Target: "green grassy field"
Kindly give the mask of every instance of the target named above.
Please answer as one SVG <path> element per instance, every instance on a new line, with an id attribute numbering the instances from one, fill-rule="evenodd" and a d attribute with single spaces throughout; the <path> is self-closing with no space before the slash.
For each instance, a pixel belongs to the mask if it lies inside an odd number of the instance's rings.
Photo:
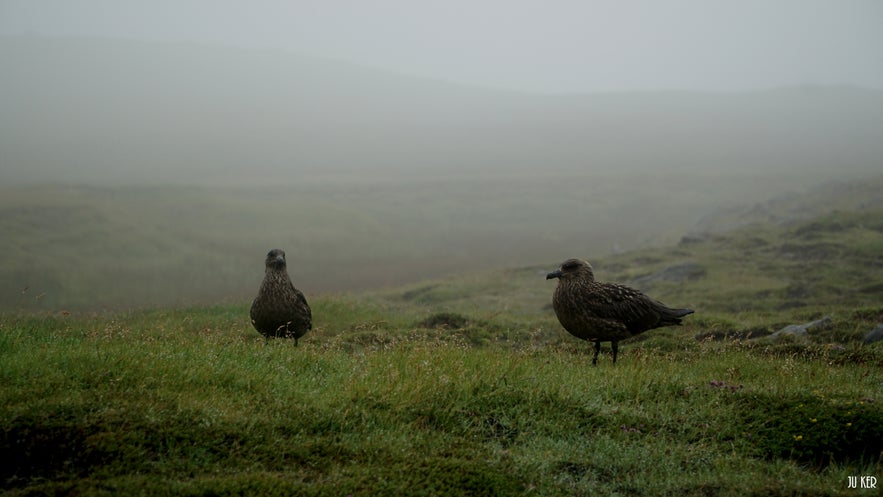
<path id="1" fill-rule="evenodd" d="M 671 248 L 647 249 L 594 260 L 599 279 L 634 282 L 666 303 L 698 309 L 682 327 L 652 331 L 622 344 L 620 361 L 613 367 L 607 346 L 597 368 L 590 365 L 589 345 L 565 334 L 548 308 L 553 284 L 542 279 L 546 266 L 486 270 L 381 291 L 310 296 L 316 327 L 295 347 L 289 341 L 264 341 L 248 324 L 246 304 L 108 313 L 14 312 L 0 315 L 0 448 L 7 462 L 0 466 L 0 481 L 6 495 L 574 495 L 872 495 L 878 491 L 847 489 L 847 476 L 883 476 L 883 345 L 861 345 L 863 335 L 883 320 L 882 213 L 833 213 L 787 228 L 758 223 L 736 231 L 684 240 Z M 832 328 L 811 333 L 807 339 L 773 343 L 745 339 L 825 316 L 831 316 Z M 666 268 L 690 262 L 702 268 L 683 281 L 648 278 Z"/>

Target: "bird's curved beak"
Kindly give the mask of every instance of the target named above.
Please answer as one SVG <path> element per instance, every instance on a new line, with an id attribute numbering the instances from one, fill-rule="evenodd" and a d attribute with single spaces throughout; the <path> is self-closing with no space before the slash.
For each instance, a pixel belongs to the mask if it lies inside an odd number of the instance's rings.
<path id="1" fill-rule="evenodd" d="M 562 273 L 560 269 L 554 271 L 547 274 L 546 277 L 547 280 L 552 279 L 560 278 L 562 274 Z"/>

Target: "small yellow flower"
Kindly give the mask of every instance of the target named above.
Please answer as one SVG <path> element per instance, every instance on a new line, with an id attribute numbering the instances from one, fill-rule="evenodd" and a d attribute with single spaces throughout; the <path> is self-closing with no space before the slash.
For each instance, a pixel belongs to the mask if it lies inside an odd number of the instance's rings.
<path id="1" fill-rule="evenodd" d="M 803 437 L 801 436 L 803 435 L 795 435 L 794 437 L 793 435 L 794 441 L 801 441 Z"/>
<path id="2" fill-rule="evenodd" d="M 849 421 L 847 424 L 846 422 L 846 427 L 851 427 L 852 425 L 851 421 L 850 423 Z"/>
<path id="3" fill-rule="evenodd" d="M 817 422 L 817 418 L 811 418 L 811 420 L 809 420 L 813 423 L 816 423 Z"/>

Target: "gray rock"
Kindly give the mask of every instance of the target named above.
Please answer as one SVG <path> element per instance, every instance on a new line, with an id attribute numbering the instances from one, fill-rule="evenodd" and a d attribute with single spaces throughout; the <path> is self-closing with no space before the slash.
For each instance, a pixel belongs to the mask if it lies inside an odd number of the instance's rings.
<path id="1" fill-rule="evenodd" d="M 864 339 L 863 343 L 867 345 L 875 342 L 883 340 L 883 324 L 878 324 L 876 328 L 867 333 Z"/>
<path id="2" fill-rule="evenodd" d="M 827 316 L 823 318 L 812 322 L 801 324 L 789 325 L 765 337 L 755 339 L 758 340 L 764 340 L 777 341 L 786 336 L 794 337 L 802 340 L 811 331 L 830 329 L 833 324 L 831 317 Z"/>

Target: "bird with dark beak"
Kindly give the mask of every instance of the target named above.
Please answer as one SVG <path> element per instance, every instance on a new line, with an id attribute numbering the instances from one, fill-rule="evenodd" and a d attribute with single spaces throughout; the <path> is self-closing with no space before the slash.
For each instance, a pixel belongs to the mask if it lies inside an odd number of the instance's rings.
<path id="1" fill-rule="evenodd" d="M 681 324 L 681 318 L 695 312 L 691 309 L 679 309 L 671 308 L 630 287 L 613 283 L 603 283 L 595 281 L 592 266 L 586 261 L 578 259 L 568 259 L 561 264 L 559 268 L 547 274 L 546 279 L 559 279 L 553 295 L 553 308 L 561 325 L 573 336 L 595 343 L 592 364 L 596 365 L 602 341 L 611 341 L 614 365 L 618 354 L 618 342 L 655 328 Z"/>
<path id="2" fill-rule="evenodd" d="M 296 346 L 299 338 L 308 332 L 312 326 L 311 310 L 302 292 L 295 288 L 287 272 L 287 265 L 284 251 L 280 249 L 274 249 L 269 252 L 265 260 L 265 275 L 257 296 L 253 301 L 250 311 L 251 321 L 256 330 L 266 337 L 294 338 Z"/>

